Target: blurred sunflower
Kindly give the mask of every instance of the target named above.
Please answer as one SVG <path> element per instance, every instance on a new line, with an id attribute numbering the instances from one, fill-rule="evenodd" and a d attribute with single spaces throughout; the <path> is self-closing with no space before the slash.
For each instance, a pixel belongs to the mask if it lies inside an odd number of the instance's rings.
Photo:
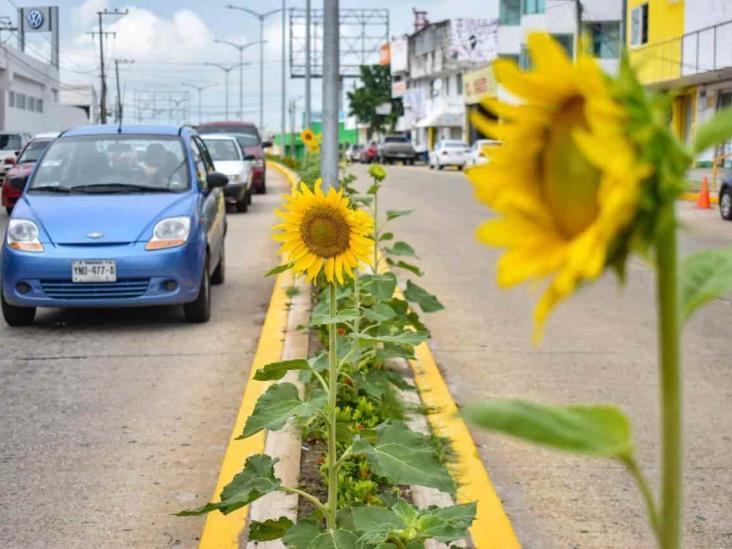
<path id="1" fill-rule="evenodd" d="M 300 137 L 304 144 L 308 146 L 316 141 L 316 137 L 313 131 L 309 128 L 306 128 L 301 131 Z"/>
<path id="2" fill-rule="evenodd" d="M 321 189 L 321 181 L 317 180 L 313 192 L 303 183 L 285 198 L 283 209 L 275 212 L 284 221 L 273 228 L 278 231 L 273 238 L 282 242 L 281 250 L 285 259 L 291 266 L 292 270 L 304 273 L 311 282 L 323 270 L 328 282 L 344 283 L 344 273 L 353 278 L 353 269 L 370 260 L 373 242 L 369 236 L 373 229 L 373 220 L 365 211 L 350 209 L 349 199 L 340 191 L 330 188 L 326 195 Z"/>
<path id="3" fill-rule="evenodd" d="M 494 61 L 493 69 L 499 83 L 523 102 L 517 105 L 490 100 L 483 103 L 484 108 L 497 114 L 500 122 L 478 115 L 471 119 L 481 132 L 501 140 L 504 144 L 491 150 L 491 162 L 468 170 L 468 176 L 475 186 L 477 198 L 499 214 L 499 218 L 485 222 L 478 230 L 479 239 L 489 245 L 508 248 L 498 263 L 498 285 L 507 287 L 537 279 L 551 279 L 535 310 L 535 338 L 539 338 L 547 315 L 557 303 L 574 292 L 583 281 L 595 279 L 603 273 L 618 239 L 622 238 L 639 208 L 641 185 L 652 173 L 651 167 L 641 159 L 637 147 L 626 131 L 628 115 L 624 105 L 614 98 L 610 81 L 591 57 L 580 55 L 575 66 L 560 45 L 546 33 L 532 33 L 528 38 L 534 69 L 523 74 L 513 61 L 501 59 Z"/>

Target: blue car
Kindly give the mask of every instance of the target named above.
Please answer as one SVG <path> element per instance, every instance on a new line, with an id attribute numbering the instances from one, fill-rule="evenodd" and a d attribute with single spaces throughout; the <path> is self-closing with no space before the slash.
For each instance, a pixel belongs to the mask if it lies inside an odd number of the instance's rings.
<path id="1" fill-rule="evenodd" d="M 226 233 L 225 199 L 222 190 L 228 182 L 226 176 L 216 171 L 204 143 L 192 129 L 185 127 L 155 126 L 89 126 L 66 131 L 47 148 L 31 175 L 9 221 L 2 250 L 1 273 L 2 313 L 10 326 L 32 325 L 37 307 L 122 307 L 182 304 L 187 321 L 206 322 L 211 315 L 210 284 L 223 283 L 225 275 L 224 241 Z"/>

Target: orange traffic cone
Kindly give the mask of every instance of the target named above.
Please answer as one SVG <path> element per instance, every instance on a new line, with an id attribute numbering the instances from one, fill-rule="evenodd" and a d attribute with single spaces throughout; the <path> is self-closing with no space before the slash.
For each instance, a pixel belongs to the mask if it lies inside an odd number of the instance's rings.
<path id="1" fill-rule="evenodd" d="M 709 191 L 708 180 L 706 176 L 704 176 L 701 187 L 696 204 L 696 207 L 700 209 L 707 209 L 711 208 L 710 199 L 710 195 Z"/>

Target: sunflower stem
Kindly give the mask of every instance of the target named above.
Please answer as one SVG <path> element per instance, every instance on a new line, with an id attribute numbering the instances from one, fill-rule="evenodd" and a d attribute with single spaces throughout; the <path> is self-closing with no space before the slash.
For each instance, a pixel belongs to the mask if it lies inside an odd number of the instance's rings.
<path id="1" fill-rule="evenodd" d="M 336 325 L 332 323 L 329 327 L 329 349 L 328 412 L 330 420 L 328 426 L 328 494 L 326 520 L 328 529 L 336 529 L 337 500 L 337 486 L 338 478 L 337 471 L 336 424 L 337 386 L 338 367 L 336 341 Z M 330 315 L 332 319 L 337 314 L 336 293 L 336 285 L 333 281 L 329 286 Z"/>
<path id="2" fill-rule="evenodd" d="M 678 549 L 680 545 L 682 496 L 682 447 L 681 384 L 679 350 L 680 326 L 678 306 L 679 296 L 677 250 L 677 240 L 675 218 L 672 211 L 667 218 L 672 220 L 659 236 L 656 246 L 657 273 L 656 275 L 658 320 L 659 324 L 660 390 L 662 433 L 662 460 L 660 538 L 661 549 Z M 672 203 L 665 208 L 673 208 L 676 206 Z"/>
<path id="3" fill-rule="evenodd" d="M 357 266 L 354 270 L 354 302 L 356 313 L 356 318 L 354 321 L 354 333 L 360 333 L 360 319 L 361 315 L 360 302 L 360 289 L 359 270 Z"/>
<path id="4" fill-rule="evenodd" d="M 378 247 L 379 229 L 378 206 L 378 189 L 374 194 L 373 208 L 374 214 L 374 269 L 373 267 L 374 274 L 378 274 L 379 268 L 379 252 Z"/>

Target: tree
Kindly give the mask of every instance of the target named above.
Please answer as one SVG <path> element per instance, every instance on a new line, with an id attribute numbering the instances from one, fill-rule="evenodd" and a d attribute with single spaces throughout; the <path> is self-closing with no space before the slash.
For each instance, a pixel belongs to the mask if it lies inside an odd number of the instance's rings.
<path id="1" fill-rule="evenodd" d="M 360 123 L 367 124 L 369 137 L 375 132 L 381 133 L 386 128 L 393 130 L 397 120 L 403 113 L 403 107 L 400 99 L 392 99 L 391 94 L 391 75 L 389 65 L 361 65 L 360 70 L 360 77 L 362 86 L 347 94 L 349 101 L 349 115 L 356 117 Z M 377 108 L 386 103 L 391 104 L 391 112 L 387 114 L 378 114 Z"/>

